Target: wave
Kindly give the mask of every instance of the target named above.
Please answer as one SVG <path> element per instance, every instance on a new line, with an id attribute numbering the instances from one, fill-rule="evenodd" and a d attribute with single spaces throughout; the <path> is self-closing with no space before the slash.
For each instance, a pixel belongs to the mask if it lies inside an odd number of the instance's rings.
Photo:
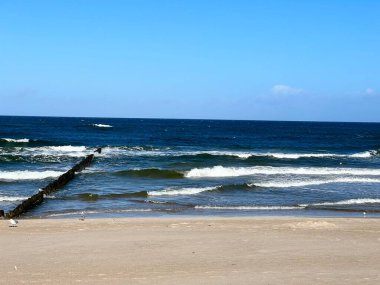
<path id="1" fill-rule="evenodd" d="M 153 168 L 149 169 L 136 169 L 119 171 L 114 174 L 120 176 L 138 177 L 145 178 L 166 179 L 177 179 L 184 178 L 184 174 L 180 172 L 172 170 L 166 170 L 160 169 Z"/>
<path id="2" fill-rule="evenodd" d="M 218 188 L 222 186 L 217 186 L 215 187 L 211 187 L 195 188 L 191 188 L 171 189 L 172 188 L 167 189 L 158 191 L 148 191 L 148 195 L 151 196 L 173 195 L 192 195 L 207 191 L 210 191 L 218 189 Z"/>
<path id="3" fill-rule="evenodd" d="M 225 156 L 234 157 L 242 159 L 246 159 L 254 157 L 270 157 L 278 159 L 289 159 L 312 158 L 332 158 L 336 157 L 345 158 L 369 158 L 373 156 L 377 155 L 376 151 L 367 151 L 358 153 L 350 154 L 321 153 L 288 153 L 266 152 L 251 152 L 215 151 L 209 150 L 211 151 L 175 151 L 167 152 L 166 155 L 177 156 Z"/>
<path id="4" fill-rule="evenodd" d="M 290 159 L 311 158 L 321 158 L 336 157 L 345 158 L 343 157 L 360 158 L 368 158 L 372 156 L 374 152 L 370 151 L 367 151 L 358 153 L 350 154 L 345 154 L 323 153 L 259 153 L 253 154 L 253 156 L 267 156 L 276 158 L 281 159 Z"/>
<path id="5" fill-rule="evenodd" d="M 105 157 L 134 156 L 163 157 L 199 157 L 203 158 L 222 157 L 236 158 L 245 160 L 250 158 L 263 157 L 279 159 L 321 158 L 335 157 L 360 158 L 369 158 L 380 154 L 376 151 L 368 151 L 352 154 L 315 153 L 283 153 L 269 152 L 265 153 L 255 152 L 231 151 L 213 150 L 195 151 L 175 150 L 168 147 L 162 148 L 150 146 L 107 146 L 102 148 L 102 153 L 98 156 Z M 18 141 L 21 143 L 22 140 L 24 145 L 27 141 L 34 147 L 16 147 L 7 150 L 3 149 L 0 155 L 19 155 L 36 156 L 40 155 L 45 156 L 57 156 L 78 157 L 86 155 L 86 152 L 93 150 L 92 148 L 84 146 L 60 145 L 51 146 L 55 142 L 25 139 L 7 139 L 5 138 L 0 140 L 4 140 L 5 144 L 10 143 L 5 140 Z M 49 143 L 49 147 L 45 145 Z"/>
<path id="6" fill-rule="evenodd" d="M 277 181 L 271 182 L 257 183 L 253 184 L 258 187 L 271 188 L 277 188 L 298 187 L 309 186 L 314 185 L 318 185 L 334 183 L 380 183 L 380 179 L 363 178 L 347 177 L 342 177 L 344 178 L 340 178 L 325 180 L 320 180 L 286 181 Z"/>
<path id="7" fill-rule="evenodd" d="M 378 155 L 378 152 L 373 150 L 369 151 L 366 151 L 349 155 L 349 157 L 356 158 L 367 158 Z"/>
<path id="8" fill-rule="evenodd" d="M 286 175 L 290 174 L 297 175 L 356 175 L 354 176 L 363 175 L 367 175 L 376 176 L 380 175 L 380 169 L 356 168 L 345 168 L 301 167 L 275 167 L 267 166 L 245 167 L 231 167 L 215 166 L 210 168 L 195 168 L 185 173 L 185 178 L 194 178 L 217 177 L 232 177 L 254 175 L 258 174 L 271 175 Z"/>
<path id="9" fill-rule="evenodd" d="M 245 160 L 250 158 L 261 157 L 266 157 L 278 159 L 291 159 L 293 160 L 303 158 L 368 158 L 379 155 L 377 152 L 372 150 L 358 153 L 350 154 L 319 153 L 296 153 L 258 152 L 236 151 L 210 150 L 189 151 L 185 150 L 177 150 L 169 148 L 170 147 L 163 148 L 148 146 L 108 146 L 103 148 L 102 152 L 103 156 L 118 156 L 122 155 L 131 156 L 151 156 L 163 157 L 167 156 L 178 157 L 202 157 L 206 158 L 219 157 L 228 157 L 241 159 Z"/>
<path id="10" fill-rule="evenodd" d="M 298 206 L 195 206 L 195 209 L 214 210 L 273 210 L 292 210 L 303 209 L 306 207 Z"/>
<path id="11" fill-rule="evenodd" d="M 290 206 L 264 206 L 266 205 L 261 206 L 257 205 L 247 206 L 195 206 L 195 209 L 216 210 L 296 210 L 309 209 L 318 210 L 318 209 L 322 210 L 326 208 L 318 208 L 321 206 L 342 206 L 353 205 L 376 204 L 380 204 L 380 199 L 374 198 L 359 198 L 357 199 L 352 199 L 333 202 L 328 202 L 308 204 L 302 204 Z M 334 210 L 334 208 L 329 208 L 330 210 Z"/>
<path id="12" fill-rule="evenodd" d="M 219 151 L 215 150 L 195 151 L 189 151 L 163 150 L 155 149 L 156 152 L 150 151 L 145 151 L 145 149 L 140 149 L 137 148 L 133 149 L 128 149 L 132 151 L 134 150 L 137 152 L 131 152 L 128 154 L 133 155 L 160 156 L 211 156 L 220 156 L 235 157 L 241 159 L 246 159 L 254 157 L 270 157 L 278 159 L 289 159 L 312 158 L 365 158 L 369 158 L 377 155 L 377 151 L 367 151 L 358 153 L 350 154 L 319 153 L 280 153 L 272 152 L 263 153 L 257 152 Z"/>
<path id="13" fill-rule="evenodd" d="M 83 157 L 88 154 L 89 150 L 84 146 L 78 146 L 66 145 L 64 146 L 53 146 L 39 147 L 31 149 L 30 150 L 31 152 L 31 156 L 40 156 L 38 155 L 47 156 L 56 156 L 77 157 Z"/>
<path id="14" fill-rule="evenodd" d="M 252 153 L 246 152 L 241 152 L 221 151 L 196 151 L 194 152 L 177 152 L 176 155 L 179 156 L 223 156 L 236 157 L 242 159 L 246 159 L 252 156 Z"/>
<path id="15" fill-rule="evenodd" d="M 154 191 L 148 191 L 148 195 L 151 196 L 174 195 L 193 195 L 198 194 L 204 192 L 217 191 L 221 192 L 228 191 L 245 190 L 249 190 L 257 186 L 253 184 L 242 183 L 244 184 L 219 185 L 217 186 L 202 187 L 196 188 L 197 187 L 180 188 L 170 188 L 162 190 Z"/>
<path id="16" fill-rule="evenodd" d="M 112 125 L 104 124 L 94 124 L 91 126 L 102 128 L 112 128 L 113 126 Z"/>
<path id="17" fill-rule="evenodd" d="M 139 197 L 145 198 L 149 197 L 147 191 L 139 191 L 141 192 L 123 193 L 119 193 L 103 194 L 103 195 L 91 193 L 82 193 L 76 196 L 74 196 L 78 198 L 85 201 L 95 201 L 105 199 L 120 199 L 124 198 Z"/>
<path id="18" fill-rule="evenodd" d="M 50 156 L 57 157 L 83 157 L 89 153 L 92 149 L 82 146 L 62 145 L 64 146 L 52 146 L 30 147 L 26 148 L 22 147 L 16 147 L 10 150 L 1 149 L 1 156 L 25 156 L 34 157 L 43 156 L 52 157 Z"/>
<path id="19" fill-rule="evenodd" d="M 0 141 L 1 143 L 1 141 L 11 143 L 26 143 L 30 142 L 30 139 L 25 138 L 21 139 L 4 138 L 3 138 L 1 138 Z"/>
<path id="20" fill-rule="evenodd" d="M 8 172 L 4 171 L 0 171 L 0 180 L 7 181 L 11 181 L 30 180 L 37 180 L 55 177 L 59 177 L 59 176 L 64 173 L 60 171 L 50 171 L 52 170 L 46 171 L 28 171 L 24 170 L 26 171 L 10 171 Z"/>
<path id="21" fill-rule="evenodd" d="M 30 197 L 9 196 L 0 196 L 0 202 L 9 202 L 22 201 L 27 199 Z"/>
<path id="22" fill-rule="evenodd" d="M 304 204 L 299 206 L 303 206 L 308 207 L 323 206 L 330 206 L 349 205 L 354 205 L 371 204 L 375 204 L 380 203 L 380 199 L 374 198 L 359 198 L 357 199 L 353 199 L 345 200 L 334 202 L 326 202 L 310 204 Z"/>

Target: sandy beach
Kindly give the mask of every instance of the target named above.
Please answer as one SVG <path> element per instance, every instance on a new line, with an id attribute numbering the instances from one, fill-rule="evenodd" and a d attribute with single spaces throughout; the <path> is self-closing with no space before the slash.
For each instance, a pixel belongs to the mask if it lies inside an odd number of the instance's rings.
<path id="1" fill-rule="evenodd" d="M 36 283 L 41 284 L 200 284 L 380 284 L 380 219 L 296 218 L 274 217 L 262 218 L 153 218 L 115 219 L 87 219 L 83 221 L 76 219 L 54 220 L 20 220 L 18 226 L 14 228 L 8 226 L 8 221 L 0 221 L 0 248 L 2 265 L 0 269 L 0 284 Z"/>

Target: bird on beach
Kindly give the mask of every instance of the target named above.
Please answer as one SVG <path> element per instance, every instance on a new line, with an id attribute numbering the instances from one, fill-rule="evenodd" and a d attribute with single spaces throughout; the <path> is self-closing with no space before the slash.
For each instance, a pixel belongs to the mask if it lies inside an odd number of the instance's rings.
<path id="1" fill-rule="evenodd" d="M 365 210 L 363 213 L 364 218 L 365 217 L 366 217 L 367 212 Z"/>
<path id="2" fill-rule="evenodd" d="M 9 220 L 10 226 L 8 227 L 17 227 L 18 221 L 13 219 L 11 219 Z"/>
<path id="3" fill-rule="evenodd" d="M 83 221 L 85 220 L 85 212 L 83 211 L 82 210 L 80 220 Z"/>

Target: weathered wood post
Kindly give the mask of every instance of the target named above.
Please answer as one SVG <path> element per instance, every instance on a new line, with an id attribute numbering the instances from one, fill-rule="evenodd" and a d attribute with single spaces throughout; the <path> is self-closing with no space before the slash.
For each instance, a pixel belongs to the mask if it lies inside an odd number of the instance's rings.
<path id="1" fill-rule="evenodd" d="M 81 171 L 91 164 L 95 154 L 90 154 L 77 164 L 75 165 L 69 170 L 60 176 L 55 180 L 42 189 L 36 194 L 25 200 L 14 209 L 8 212 L 5 216 L 5 218 L 9 219 L 17 217 L 33 208 L 34 207 L 42 203 L 45 197 L 50 194 L 57 191 L 64 186 L 73 179 L 76 173 Z M 101 149 L 99 148 L 95 151 L 101 153 Z M 4 217 L 4 211 L 0 211 L 0 218 L 1 216 L 1 212 Z"/>

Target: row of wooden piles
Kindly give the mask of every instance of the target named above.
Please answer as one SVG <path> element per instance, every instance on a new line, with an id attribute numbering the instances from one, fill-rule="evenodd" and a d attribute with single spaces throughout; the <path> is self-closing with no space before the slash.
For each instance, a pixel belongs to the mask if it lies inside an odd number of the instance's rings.
<path id="1" fill-rule="evenodd" d="M 4 217 L 7 219 L 15 218 L 25 213 L 43 202 L 46 196 L 50 195 L 63 187 L 75 177 L 75 174 L 83 170 L 90 165 L 94 158 L 94 154 L 89 154 L 84 159 L 74 166 L 69 170 L 60 176 L 55 180 L 47 185 L 47 186 L 43 188 L 36 194 L 25 200 L 17 206 L 12 210 L 5 214 L 3 210 L 0 210 L 0 217 Z M 101 152 L 101 149 L 97 149 L 96 152 Z"/>

